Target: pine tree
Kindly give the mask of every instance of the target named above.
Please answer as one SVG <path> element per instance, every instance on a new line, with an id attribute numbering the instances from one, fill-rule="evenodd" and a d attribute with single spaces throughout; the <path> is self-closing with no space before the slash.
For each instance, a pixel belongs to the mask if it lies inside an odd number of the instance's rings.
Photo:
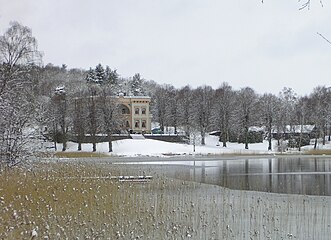
<path id="1" fill-rule="evenodd" d="M 95 71 L 91 68 L 90 68 L 85 78 L 87 83 L 94 83 L 96 78 Z"/>
<path id="2" fill-rule="evenodd" d="M 105 75 L 105 71 L 102 65 L 100 63 L 96 66 L 95 71 L 95 83 L 100 84 L 102 84 L 104 82 L 106 74 Z"/>
<path id="3" fill-rule="evenodd" d="M 131 91 L 134 96 L 137 96 L 142 95 L 143 91 L 142 90 L 142 80 L 139 73 L 136 73 L 133 77 L 131 83 Z"/>
<path id="4" fill-rule="evenodd" d="M 118 84 L 119 76 L 119 74 L 118 74 L 116 69 L 114 70 L 110 70 L 112 69 L 108 66 L 106 66 L 105 73 L 105 81 L 109 84 L 115 86 L 119 85 Z"/>

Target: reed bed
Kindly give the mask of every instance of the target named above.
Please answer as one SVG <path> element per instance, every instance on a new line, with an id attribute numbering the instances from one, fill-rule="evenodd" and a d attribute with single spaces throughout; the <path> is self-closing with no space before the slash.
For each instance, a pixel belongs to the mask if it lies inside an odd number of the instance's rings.
<path id="1" fill-rule="evenodd" d="M 178 180 L 156 174 L 151 167 L 124 166 L 118 165 L 74 162 L 68 163 L 39 163 L 28 168 L 19 168 L 2 171 L 0 175 L 0 239 L 28 239 L 37 233 L 37 239 L 329 239 L 331 232 L 331 201 L 329 197 L 323 197 L 275 194 L 232 190 L 216 186 Z M 144 174 L 153 175 L 153 179 L 147 183 L 120 182 L 109 177 L 135 173 L 139 175 Z"/>
<path id="2" fill-rule="evenodd" d="M 331 149 L 318 149 L 314 150 L 310 150 L 305 152 L 306 155 L 331 155 Z"/>
<path id="3" fill-rule="evenodd" d="M 88 152 L 78 151 L 76 152 L 58 152 L 54 153 L 54 156 L 60 158 L 95 158 L 108 157 L 110 156 L 104 153 L 96 152 Z"/>

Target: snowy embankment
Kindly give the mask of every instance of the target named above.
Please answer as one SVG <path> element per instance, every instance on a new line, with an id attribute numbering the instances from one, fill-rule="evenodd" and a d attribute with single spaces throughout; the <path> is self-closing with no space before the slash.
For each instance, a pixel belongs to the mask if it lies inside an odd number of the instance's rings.
<path id="1" fill-rule="evenodd" d="M 273 154 L 277 153 L 276 148 L 276 141 L 273 142 L 273 151 L 268 151 L 268 144 L 267 140 L 262 143 L 249 144 L 249 149 L 245 150 L 244 144 L 232 143 L 227 143 L 227 147 L 224 148 L 218 141 L 218 137 L 212 136 L 208 136 L 206 139 L 206 146 L 195 146 L 195 152 L 193 145 L 178 143 L 172 143 L 147 139 L 130 139 L 114 141 L 113 144 L 113 151 L 110 155 L 134 157 L 135 156 L 160 156 L 183 155 L 206 155 L 229 154 Z M 108 142 L 97 143 L 97 153 L 108 153 Z M 77 150 L 77 144 L 69 141 L 67 151 L 73 152 Z M 82 151 L 88 152 L 92 152 L 92 144 L 82 144 Z M 319 145 L 319 149 L 331 149 L 331 145 L 329 142 L 326 146 Z M 302 147 L 303 150 L 309 150 L 313 148 L 313 145 Z M 58 144 L 58 149 L 60 152 L 61 148 Z"/>

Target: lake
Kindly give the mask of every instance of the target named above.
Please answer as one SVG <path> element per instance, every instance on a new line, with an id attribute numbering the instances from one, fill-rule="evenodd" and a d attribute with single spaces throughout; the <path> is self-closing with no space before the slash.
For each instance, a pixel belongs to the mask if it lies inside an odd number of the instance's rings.
<path id="1" fill-rule="evenodd" d="M 295 156 L 291 157 L 288 156 L 284 157 L 256 158 L 251 157 L 235 158 L 226 159 L 222 158 L 200 158 L 184 159 L 180 158 L 165 160 L 150 161 L 124 162 L 128 164 L 146 165 L 153 166 L 156 171 L 163 173 L 170 177 L 185 180 L 223 186 L 231 189 L 259 191 L 268 192 L 293 194 L 312 195 L 331 196 L 331 157 L 311 157 L 306 156 L 298 157 Z"/>
<path id="2" fill-rule="evenodd" d="M 11 239 L 19 239 L 21 235 L 28 236 L 34 226 L 39 226 L 42 233 L 52 239 L 56 239 L 59 233 L 65 239 L 83 238 L 122 239 L 241 239 L 311 239 L 328 240 L 331 233 L 331 197 L 318 195 L 329 195 L 330 157 L 293 157 L 256 156 L 244 157 L 191 156 L 179 157 L 155 158 L 150 157 L 126 158 L 70 159 L 48 160 L 35 166 L 36 172 L 29 171 L 3 175 L 0 184 L 0 195 L 3 199 L 0 203 L 5 211 L 0 216 L 0 238 Z M 154 176 L 150 182 L 123 182 L 116 180 L 116 176 L 142 176 Z M 27 216 L 32 225 L 20 224 Z M 18 218 L 13 218 L 13 210 L 18 213 Z M 280 194 L 271 192 L 282 192 L 294 194 Z"/>

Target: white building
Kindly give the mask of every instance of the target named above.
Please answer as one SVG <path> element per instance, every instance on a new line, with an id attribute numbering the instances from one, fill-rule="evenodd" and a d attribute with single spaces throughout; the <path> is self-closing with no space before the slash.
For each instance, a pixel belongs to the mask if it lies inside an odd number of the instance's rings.
<path id="1" fill-rule="evenodd" d="M 135 133 L 151 133 L 151 120 L 152 116 L 150 112 L 150 106 L 151 98 L 147 96 L 127 96 L 121 95 L 117 97 L 120 105 L 121 112 L 124 116 L 125 120 L 125 128 L 129 131 Z"/>

